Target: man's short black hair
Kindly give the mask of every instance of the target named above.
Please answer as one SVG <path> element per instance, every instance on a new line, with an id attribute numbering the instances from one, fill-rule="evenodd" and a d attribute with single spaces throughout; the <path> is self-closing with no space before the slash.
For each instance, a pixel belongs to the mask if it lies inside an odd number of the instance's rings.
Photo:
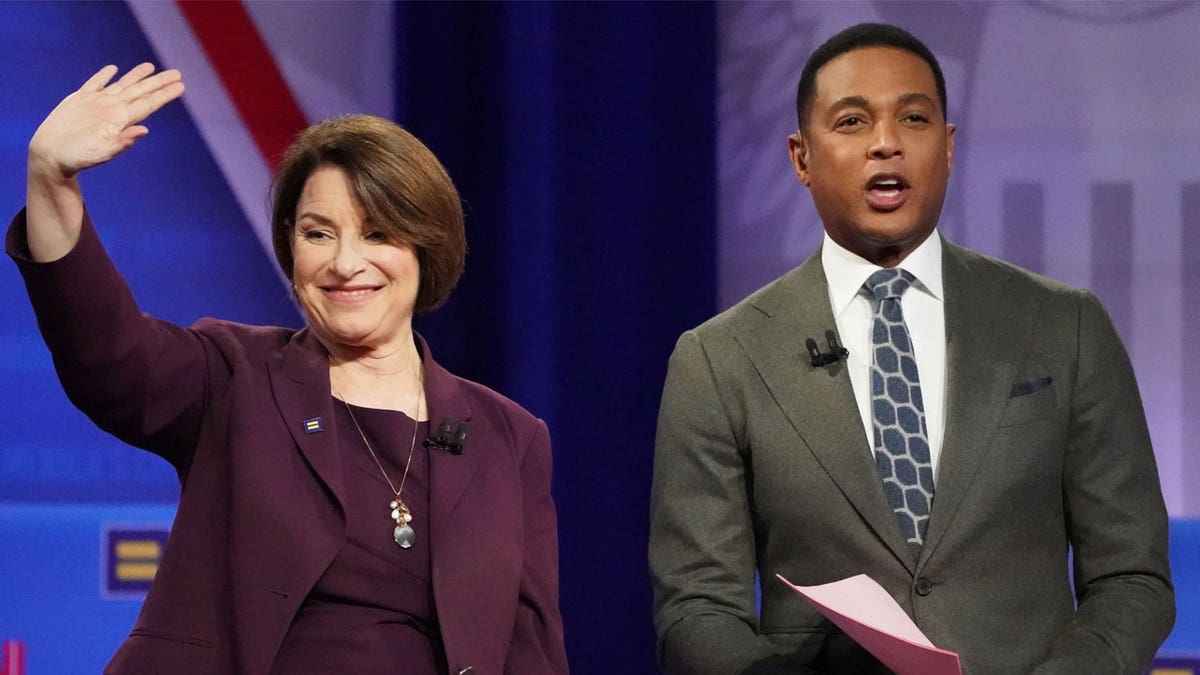
<path id="1" fill-rule="evenodd" d="M 804 131 L 816 94 L 816 76 L 819 69 L 838 56 L 857 49 L 871 47 L 890 47 L 907 51 L 923 59 L 932 70 L 944 118 L 947 113 L 945 80 L 940 65 L 928 47 L 912 34 L 894 25 L 875 23 L 862 23 L 847 28 L 827 40 L 813 52 L 802 71 L 797 90 L 796 103 L 799 128 Z"/>

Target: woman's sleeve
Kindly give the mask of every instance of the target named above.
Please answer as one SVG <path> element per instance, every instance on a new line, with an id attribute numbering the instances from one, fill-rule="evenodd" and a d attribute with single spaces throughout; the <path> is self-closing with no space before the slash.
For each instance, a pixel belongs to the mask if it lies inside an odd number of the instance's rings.
<path id="1" fill-rule="evenodd" d="M 201 335 L 142 314 L 128 286 L 107 255 L 86 212 L 79 241 L 67 255 L 53 262 L 37 263 L 28 254 L 24 210 L 12 220 L 6 238 L 6 250 L 23 276 L 42 336 L 51 353 L 57 374 L 69 399 L 101 428 L 130 444 L 156 452 L 180 468 L 189 460 L 199 429 L 207 388 L 206 350 Z"/>
<path id="2" fill-rule="evenodd" d="M 516 619 L 505 670 L 509 675 L 559 674 L 568 672 L 563 637 L 563 627 L 559 608 L 557 531 L 556 514 L 551 495 L 552 462 L 549 434 L 544 422 L 537 420 L 535 432 L 521 464 L 525 539 L 523 565 Z"/>

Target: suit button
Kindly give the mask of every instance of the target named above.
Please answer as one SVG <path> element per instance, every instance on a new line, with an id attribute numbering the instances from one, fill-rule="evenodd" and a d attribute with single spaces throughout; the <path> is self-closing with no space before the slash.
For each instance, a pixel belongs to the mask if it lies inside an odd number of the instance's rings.
<path id="1" fill-rule="evenodd" d="M 919 596 L 926 596 L 931 592 L 933 585 L 931 581 L 924 577 L 920 577 L 915 581 L 914 589 Z"/>

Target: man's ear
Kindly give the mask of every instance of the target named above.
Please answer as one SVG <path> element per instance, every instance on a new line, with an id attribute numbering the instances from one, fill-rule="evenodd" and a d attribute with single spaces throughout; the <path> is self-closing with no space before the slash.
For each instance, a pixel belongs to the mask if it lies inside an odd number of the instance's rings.
<path id="1" fill-rule="evenodd" d="M 954 144 L 956 128 L 955 124 L 947 124 L 947 155 L 948 173 L 951 173 L 953 168 Z"/>
<path id="2" fill-rule="evenodd" d="M 808 145 L 800 130 L 788 136 L 789 158 L 796 176 L 801 183 L 806 186 L 810 186 L 810 180 L 808 156 Z"/>

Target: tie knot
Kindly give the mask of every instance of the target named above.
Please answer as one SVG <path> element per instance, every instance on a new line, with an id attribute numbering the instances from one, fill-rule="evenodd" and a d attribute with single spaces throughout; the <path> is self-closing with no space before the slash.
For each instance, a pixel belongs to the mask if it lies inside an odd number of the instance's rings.
<path id="1" fill-rule="evenodd" d="M 865 281 L 864 286 L 875 299 L 880 301 L 887 298 L 899 297 L 912 285 L 916 278 L 910 273 L 900 268 L 888 268 L 876 271 Z"/>

